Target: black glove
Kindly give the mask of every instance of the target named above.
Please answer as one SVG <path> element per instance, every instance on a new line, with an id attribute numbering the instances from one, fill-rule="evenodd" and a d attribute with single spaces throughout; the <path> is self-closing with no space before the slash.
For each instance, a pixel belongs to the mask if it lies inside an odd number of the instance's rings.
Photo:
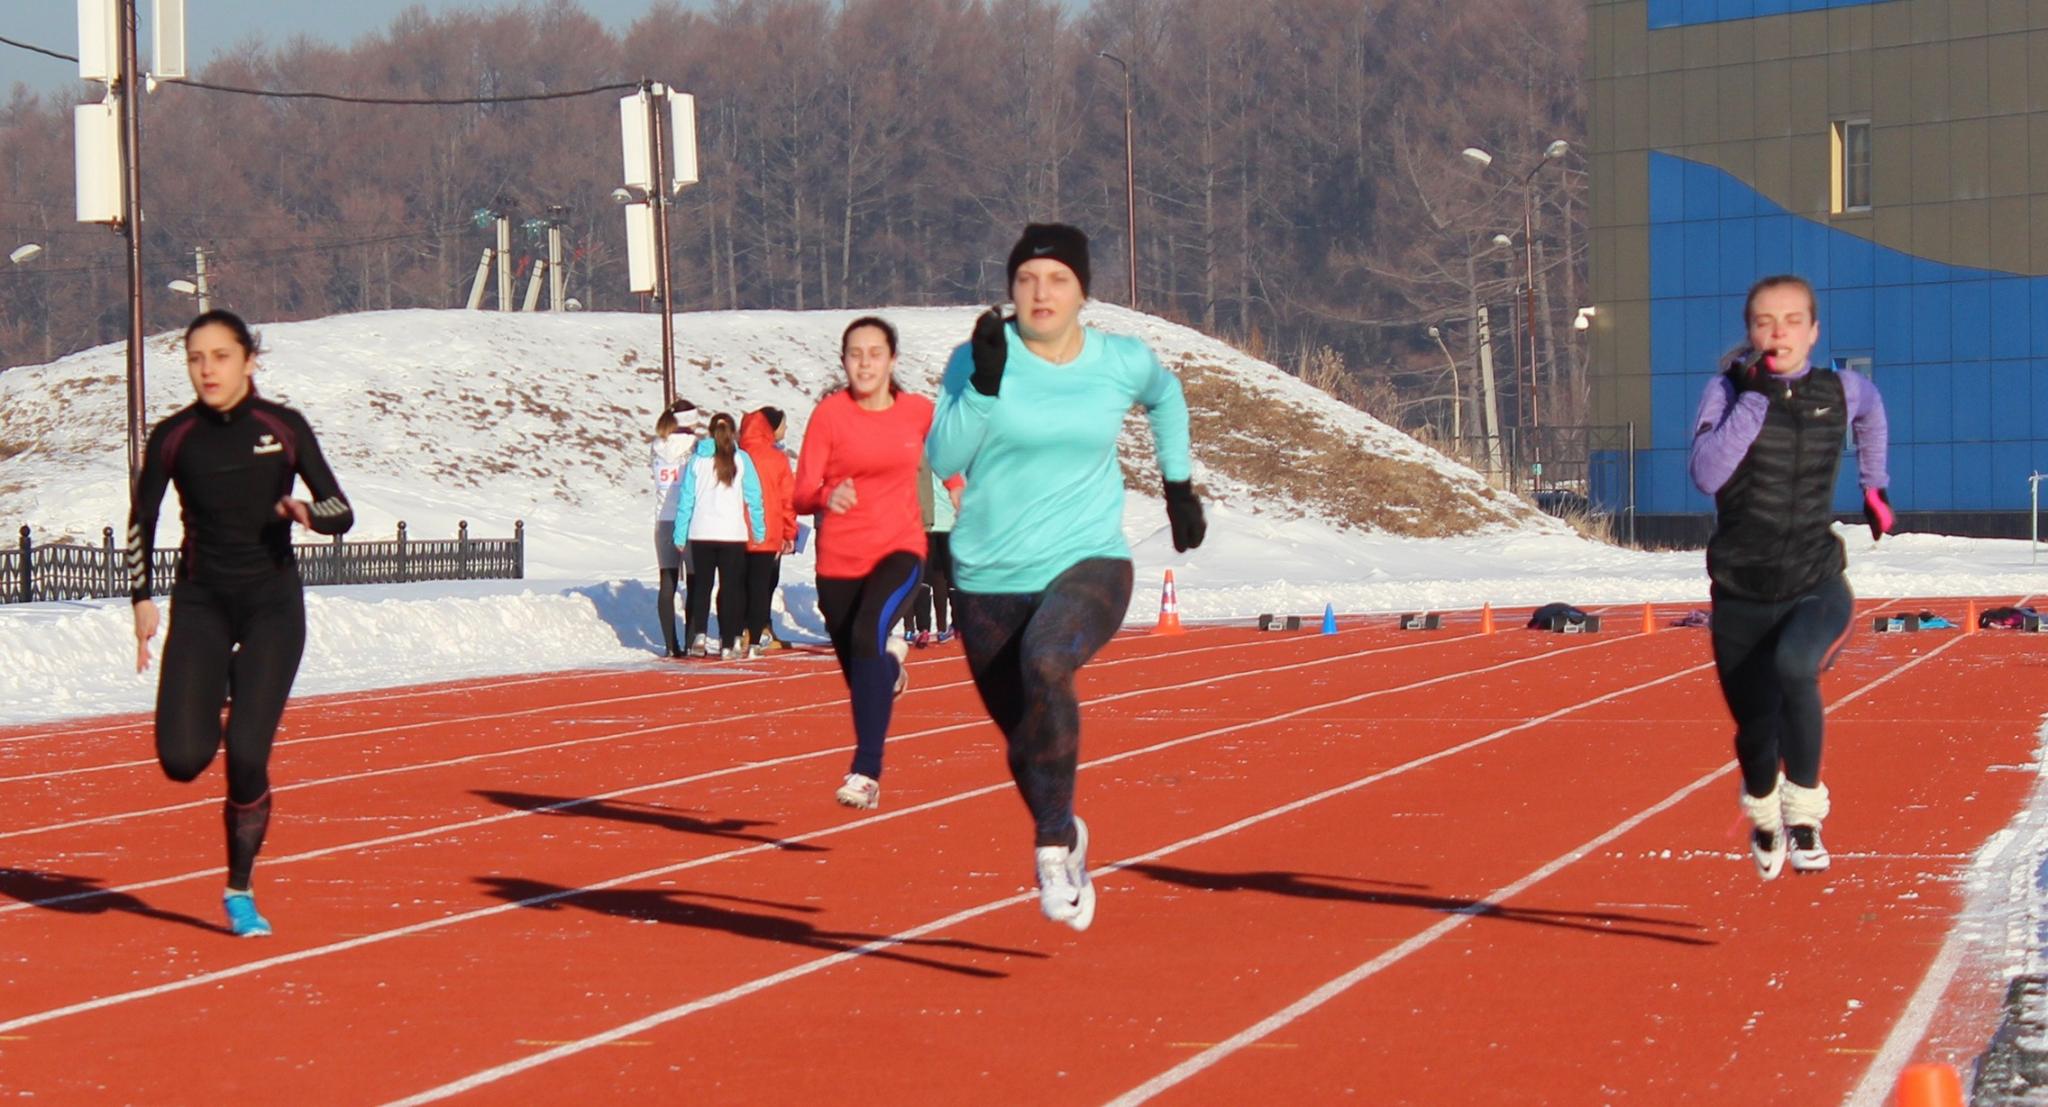
<path id="1" fill-rule="evenodd" d="M 1768 383 L 1772 375 L 1770 365 L 1770 355 L 1764 351 L 1753 351 L 1728 369 L 1728 375 L 1738 392 L 1753 391 L 1768 396 Z"/>
<path id="2" fill-rule="evenodd" d="M 1896 528 L 1896 518 L 1885 489 L 1866 489 L 1864 496 L 1864 516 L 1871 529 L 1873 541 L 1879 540 L 1882 535 L 1890 533 Z"/>
<path id="3" fill-rule="evenodd" d="M 974 367 L 969 381 L 976 392 L 992 398 L 998 395 L 1007 357 L 1006 319 L 1002 316 L 998 307 L 991 307 L 980 315 L 975 324 L 970 344 Z"/>
<path id="4" fill-rule="evenodd" d="M 1173 542 L 1177 553 L 1200 547 L 1206 533 L 1206 525 L 1202 506 L 1189 480 L 1176 481 L 1166 480 L 1164 484 L 1164 494 Z"/>

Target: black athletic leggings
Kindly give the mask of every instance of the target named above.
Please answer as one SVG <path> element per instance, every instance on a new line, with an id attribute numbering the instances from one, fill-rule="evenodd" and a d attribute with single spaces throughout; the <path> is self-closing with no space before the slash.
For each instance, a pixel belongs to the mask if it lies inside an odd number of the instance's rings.
<path id="1" fill-rule="evenodd" d="M 229 887 L 245 889 L 267 825 L 269 810 L 268 764 L 275 736 L 305 645 L 305 620 L 301 582 L 294 568 L 249 585 L 218 589 L 186 580 L 175 585 L 170 597 L 169 628 L 163 648 L 155 718 L 157 756 L 164 773 L 176 782 L 190 782 L 206 770 L 223 744 L 227 748 Z M 220 717 L 224 706 L 229 707 L 225 728 Z"/>
<path id="2" fill-rule="evenodd" d="M 781 554 L 774 552 L 750 552 L 746 556 L 746 586 L 745 627 L 754 643 L 764 643 L 769 637 L 774 593 L 779 584 Z"/>
<path id="3" fill-rule="evenodd" d="M 1775 788 L 1781 763 L 1787 780 L 1807 788 L 1819 785 L 1824 712 L 1818 685 L 1819 674 L 1832 664 L 1849 627 L 1855 600 L 1844 577 L 1837 573 L 1806 593 L 1785 602 L 1761 603 L 1717 596 L 1712 600 L 1711 631 L 1713 651 L 1722 692 L 1736 724 L 1736 751 L 1748 795 L 1766 797 Z"/>
<path id="4" fill-rule="evenodd" d="M 898 667 L 896 658 L 886 652 L 886 645 L 921 576 L 921 560 L 909 552 L 895 552 L 885 557 L 862 578 L 817 578 L 818 604 L 849 690 L 857 743 L 850 771 L 880 780 L 887 729 L 891 720 Z"/>
<path id="5" fill-rule="evenodd" d="M 1074 680 L 1079 669 L 1110 640 L 1126 618 L 1133 588 L 1133 568 L 1130 560 L 1099 558 L 1077 562 L 1037 594 L 993 594 L 958 591 L 956 597 L 957 626 L 975 684 L 989 713 L 1006 738 L 1009 768 L 1034 821 L 1036 846 L 1073 846 L 1073 812 L 1080 723 Z"/>
<path id="6" fill-rule="evenodd" d="M 744 627 L 746 599 L 746 550 L 744 541 L 692 541 L 688 545 L 692 566 L 691 579 L 686 590 L 687 630 L 688 641 L 694 642 L 697 635 L 706 633 L 710 615 L 712 575 L 717 578 L 717 615 L 720 627 L 720 648 L 731 648 Z"/>

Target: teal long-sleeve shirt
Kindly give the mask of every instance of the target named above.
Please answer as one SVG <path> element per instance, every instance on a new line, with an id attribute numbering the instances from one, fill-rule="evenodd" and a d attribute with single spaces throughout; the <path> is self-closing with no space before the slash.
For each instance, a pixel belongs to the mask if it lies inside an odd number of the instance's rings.
<path id="1" fill-rule="evenodd" d="M 934 473 L 966 475 L 966 485 L 951 544 L 956 586 L 968 592 L 1026 594 L 1042 591 L 1062 572 L 1083 559 L 1131 557 L 1122 528 L 1124 482 L 1116 447 L 1128 412 L 1134 404 L 1145 408 L 1162 474 L 1168 480 L 1190 479 L 1189 416 L 1180 383 L 1144 341 L 1085 328 L 1082 350 L 1070 363 L 1054 365 L 1028 350 L 1012 325 L 1006 329 L 1008 356 L 998 397 L 981 396 L 968 382 L 973 369 L 970 347 L 963 343 L 949 358 L 926 451 Z"/>

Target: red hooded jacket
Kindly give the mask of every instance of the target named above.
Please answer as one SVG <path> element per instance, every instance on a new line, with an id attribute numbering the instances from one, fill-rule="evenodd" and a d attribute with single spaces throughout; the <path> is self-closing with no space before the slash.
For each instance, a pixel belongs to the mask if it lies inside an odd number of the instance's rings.
<path id="1" fill-rule="evenodd" d="M 793 475 L 789 458 L 776 446 L 775 433 L 764 416 L 757 411 L 743 417 L 740 427 L 739 445 L 751 458 L 760 483 L 765 530 L 764 541 L 748 544 L 749 553 L 779 553 L 785 541 L 795 539 L 796 525 L 793 498 Z"/>

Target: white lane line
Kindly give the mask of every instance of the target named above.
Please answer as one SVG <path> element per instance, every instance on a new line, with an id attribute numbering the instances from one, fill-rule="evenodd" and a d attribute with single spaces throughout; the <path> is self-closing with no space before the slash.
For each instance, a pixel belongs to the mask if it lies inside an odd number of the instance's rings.
<path id="1" fill-rule="evenodd" d="M 1007 780 L 890 812 L 816 830 L 512 902 L 472 910 L 195 975 L 186 978 L 70 1004 L 0 1022 L 1 1033 L 161 995 L 204 986 L 270 969 L 390 941 L 593 891 L 598 891 L 840 834 L 1004 791 L 1014 786 Z M 1404 686 L 1361 693 L 1264 719 L 1228 725 L 1083 763 L 1082 768 L 1093 768 L 1227 734 L 1269 725 L 1272 721 L 1344 706 L 1469 675 L 1479 675 L 1595 647 L 1596 643 L 1567 650 L 1550 652 L 1448 676 L 1431 678 Z M 1665 676 L 1640 687 L 1648 687 L 1686 674 Z M 990 911 L 1015 900 L 1008 898 L 984 907 Z M 1437 759 L 1434 753 L 1414 762 L 1419 765 Z M 1526 723 L 1498 732 L 1504 734 L 1531 725 Z M 1466 749 L 1483 742 L 1476 739 L 1460 745 Z"/>
<path id="2" fill-rule="evenodd" d="M 273 791 L 281 792 L 500 759 L 551 750 L 576 747 L 665 732 L 705 727 L 727 727 L 734 723 L 799 713 L 844 702 L 837 698 L 706 720 L 690 720 L 533 745 L 486 751 L 443 760 L 412 763 L 273 786 Z M 1371 648 L 1260 669 L 1239 670 L 1180 685 L 1167 686 L 1158 690 L 1178 690 L 1215 682 L 1335 663 L 1374 655 L 1421 648 L 1453 640 L 1440 638 L 1428 643 L 1409 643 Z M 221 801 L 216 797 L 0 832 L 1 840 L 109 823 L 133 818 L 215 806 Z M 971 685 L 971 679 L 910 689 L 910 693 L 948 690 Z M 1224 647 L 1204 647 L 1152 657 L 1171 659 Z M 1105 702 L 1126 697 L 1128 692 L 1090 702 Z M 1530 661 L 1553 655 L 1547 653 L 1531 655 Z M 648 695 L 637 695 L 621 699 L 643 699 Z"/>
<path id="3" fill-rule="evenodd" d="M 765 684 L 780 684 L 794 678 L 836 675 L 835 669 L 773 674 L 711 684 L 692 684 L 659 690 L 488 713 L 441 717 L 417 722 L 284 739 L 274 744 L 278 748 L 415 731 L 425 727 L 441 727 L 510 719 L 690 695 L 705 694 Z M 157 758 L 151 757 L 110 763 L 0 777 L 0 785 L 123 770 L 157 768 Z M 1254 643 L 1231 643 L 1108 659 L 1090 664 L 1091 669 L 1106 668 L 1158 659 L 1177 658 L 1228 649 L 1237 650 L 1269 643 L 1262 641 Z M 912 668 L 946 665 L 952 658 L 935 658 L 910 663 Z M 1447 641 L 1442 638 L 1427 642 L 1405 643 L 1398 648 L 1417 648 Z M 956 687 L 958 683 L 919 688 L 914 685 L 910 693 Z M 841 693 L 810 706 L 827 706 L 844 701 Z M 620 670 L 621 676 L 644 672 L 644 670 Z M 324 706 L 314 703 L 308 709 Z"/>
<path id="4" fill-rule="evenodd" d="M 1324 984 L 1299 999 L 1222 1042 L 1179 1063 L 1109 1102 L 1108 1107 L 1132 1107 L 1158 1096 L 1303 1017 L 1363 981 L 1436 942 L 1478 914 L 1516 896 L 1623 835 L 1695 793 L 1736 766 L 1732 760 L 1699 777 L 1586 842 L 1515 881 L 1497 889 L 1413 937 Z M 1830 713 L 1902 675 L 1963 640 L 1958 637 L 1891 670 L 1827 706 Z M 1712 668 L 1710 663 L 1691 671 Z"/>
<path id="5" fill-rule="evenodd" d="M 1036 899 L 1036 893 L 1028 891 L 980 905 L 858 947 L 823 957 L 541 1052 L 479 1072 L 393 1102 L 386 1107 L 413 1107 L 462 1094 L 517 1074 L 610 1043 L 896 945 L 911 941 L 1008 906 Z M 1496 741 L 1508 735 L 1540 726 L 1560 717 L 1710 669 L 1710 662 L 1623 689 L 1603 694 L 1457 744 L 1132 857 L 1090 871 L 1092 877 L 1107 876 L 1125 868 L 1153 861 L 1255 826 Z M 1091 767 L 1121 759 L 1120 755 L 1089 763 Z M 1259 723 L 1234 726 L 1211 734 L 1240 729 Z M 1349 702 L 1335 701 L 1324 708 Z"/>
<path id="6" fill-rule="evenodd" d="M 514 811 L 263 860 L 265 871 L 279 865 L 452 833 L 466 829 L 640 793 L 823 757 L 846 756 L 844 743 L 826 748 L 720 768 L 647 784 L 637 785 L 528 810 Z M 1085 707 L 1320 665 L 1335 660 L 1347 660 L 1411 648 L 1404 645 L 1371 648 L 1341 655 L 1247 670 L 1237 670 L 1174 685 L 1156 686 L 1103 695 L 1082 702 Z M 77 892 L 49 898 L 0 905 L 0 915 L 35 908 L 49 907 L 110 895 L 139 891 L 221 874 L 225 869 L 214 867 L 149 880 Z M 1377 690 L 1367 696 L 1389 694 L 1471 673 L 1490 672 L 1605 643 L 1595 642 L 1568 650 L 1536 654 L 1482 670 L 1462 671 L 1416 684 Z M 979 728 L 989 724 L 979 719 L 902 734 L 886 739 L 890 743 Z M 206 799 L 159 810 L 180 810 L 215 803 Z M 716 724 L 695 722 L 651 728 L 657 730 Z M 959 686 L 962 682 L 933 689 Z"/>

